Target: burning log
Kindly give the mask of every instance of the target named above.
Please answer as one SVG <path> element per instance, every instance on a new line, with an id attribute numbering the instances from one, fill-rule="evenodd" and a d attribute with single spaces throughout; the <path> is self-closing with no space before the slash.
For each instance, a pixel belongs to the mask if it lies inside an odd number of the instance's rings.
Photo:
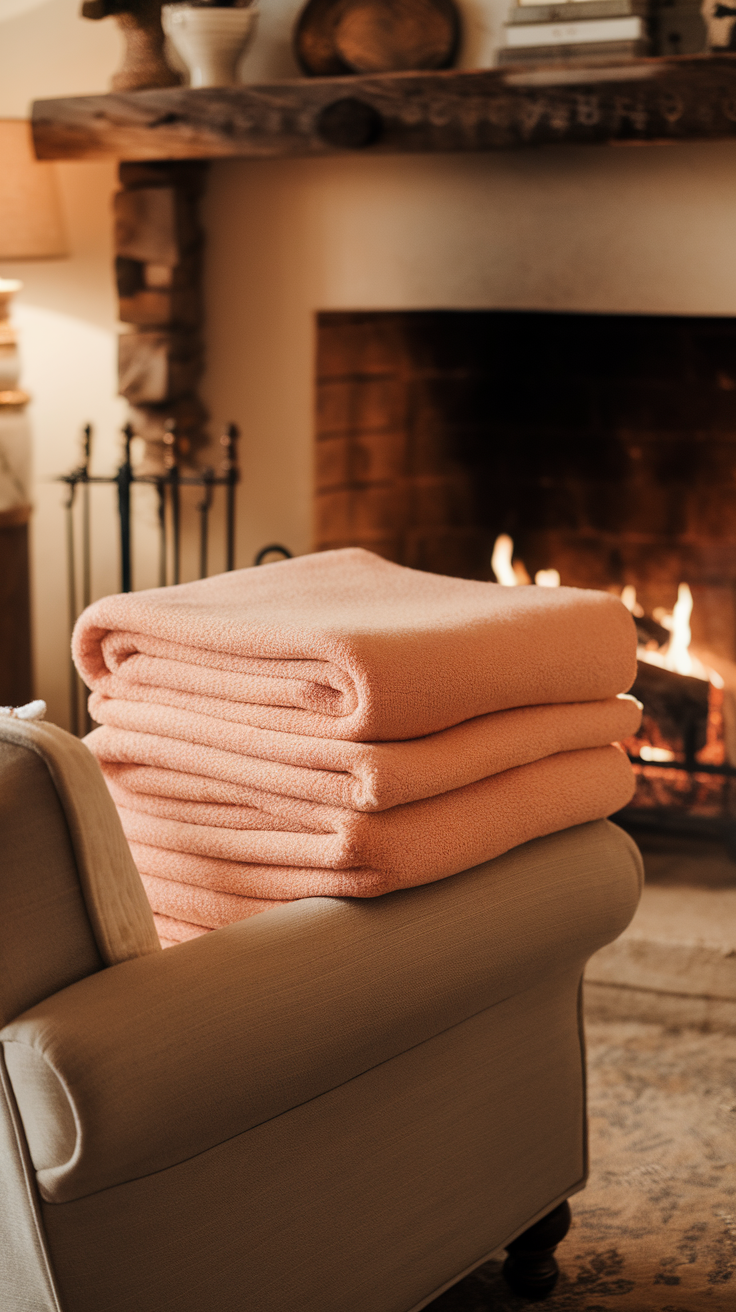
<path id="1" fill-rule="evenodd" d="M 719 677 L 723 685 L 723 699 L 722 712 L 725 758 L 729 765 L 736 766 L 736 663 L 723 657 L 706 650 L 699 650 L 698 655 L 703 664 Z"/>
<path id="2" fill-rule="evenodd" d="M 630 584 L 625 586 L 620 597 L 635 619 L 640 657 L 637 663 L 637 677 L 631 691 L 643 704 L 643 720 L 638 734 L 622 744 L 632 757 L 641 757 L 636 769 L 645 780 L 657 775 L 656 764 L 678 767 L 692 775 L 700 765 L 707 772 L 723 773 L 718 767 L 736 765 L 736 663 L 728 662 L 728 679 L 718 672 L 718 661 L 706 664 L 691 650 L 690 618 L 694 602 L 688 584 L 680 583 L 674 611 L 659 613 L 659 619 L 646 615 L 636 599 L 636 589 Z M 506 587 L 531 582 L 523 562 L 513 558 L 514 542 L 506 533 L 496 537 L 491 563 L 497 581 Z M 559 586 L 561 581 L 557 569 L 537 571 L 534 582 L 541 586 Z M 692 781 L 675 781 L 668 771 L 659 770 L 667 779 L 660 781 L 665 792 L 692 788 Z"/>
<path id="3" fill-rule="evenodd" d="M 644 719 L 639 737 L 656 745 L 669 748 L 690 762 L 706 743 L 708 721 L 710 684 L 702 679 L 682 674 L 639 660 L 636 680 L 630 692 L 644 704 Z"/>
<path id="4" fill-rule="evenodd" d="M 665 648 L 671 639 L 671 632 L 651 617 L 644 615 L 635 617 L 635 622 L 638 640 L 641 646 L 646 647 L 652 645 L 659 650 Z"/>

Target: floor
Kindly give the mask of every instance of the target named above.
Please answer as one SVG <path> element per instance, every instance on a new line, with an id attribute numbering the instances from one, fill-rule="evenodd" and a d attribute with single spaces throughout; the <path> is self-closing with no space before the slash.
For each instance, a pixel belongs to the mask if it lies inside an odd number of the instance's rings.
<path id="1" fill-rule="evenodd" d="M 736 866 L 718 842 L 705 839 L 641 836 L 648 885 L 637 919 L 616 946 L 594 957 L 589 974 L 588 1056 L 591 1171 L 587 1189 L 572 1200 L 573 1227 L 558 1252 L 561 1274 L 555 1293 L 543 1304 L 547 1312 L 736 1312 L 736 913 Z M 506 1290 L 498 1257 L 432 1303 L 430 1312 L 519 1312 L 532 1306 Z"/>
<path id="2" fill-rule="evenodd" d="M 656 1020 L 671 1024 L 719 1028 L 736 1035 L 736 862 L 729 858 L 722 844 L 715 839 L 642 834 L 637 837 L 645 861 L 646 883 L 638 911 L 624 935 L 593 957 L 586 972 L 588 1003 L 591 1014 L 599 1018 Z"/>
<path id="3" fill-rule="evenodd" d="M 595 1021 L 588 1024 L 589 1092 L 591 1171 L 588 1188 L 572 1200 L 573 1226 L 557 1253 L 562 1273 L 556 1291 L 543 1305 L 547 1312 L 732 1312 L 736 1307 L 736 1036 L 690 1030 L 675 1031 L 657 1023 Z M 431 1312 L 520 1312 L 531 1305 L 508 1292 L 500 1273 L 501 1262 L 490 1262 L 431 1304 Z"/>
<path id="4" fill-rule="evenodd" d="M 675 887 L 694 887 L 722 890 L 736 887 L 736 862 L 728 855 L 721 841 L 704 837 L 661 835 L 642 832 L 633 835 L 644 857 L 647 885 Z"/>

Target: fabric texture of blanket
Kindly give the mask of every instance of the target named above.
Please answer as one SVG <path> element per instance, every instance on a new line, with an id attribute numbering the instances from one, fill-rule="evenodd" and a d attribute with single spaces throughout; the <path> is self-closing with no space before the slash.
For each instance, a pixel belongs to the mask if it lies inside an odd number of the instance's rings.
<path id="1" fill-rule="evenodd" d="M 192 782 L 187 799 L 270 807 L 268 798 L 294 798 L 364 811 L 376 811 L 437 795 L 500 772 L 562 751 L 601 746 L 634 735 L 641 719 L 640 703 L 626 695 L 596 702 L 527 707 L 485 715 L 420 739 L 390 743 L 352 743 L 263 730 L 200 714 L 91 695 L 90 714 L 101 725 L 86 740 L 108 774 L 108 763 L 152 766 L 169 771 L 169 779 L 140 783 L 139 789 L 177 798 L 175 772 Z"/>
<path id="2" fill-rule="evenodd" d="M 113 784 L 111 791 L 154 910 L 174 917 L 181 913 L 182 897 L 197 923 L 213 927 L 248 913 L 232 917 L 233 898 L 288 900 L 295 897 L 326 896 L 374 897 L 397 889 L 435 881 L 485 861 L 528 840 L 611 813 L 628 803 L 633 793 L 632 771 L 625 754 L 615 746 L 559 754 L 488 778 L 449 793 L 368 815 L 345 808 L 311 807 L 314 820 L 325 827 L 319 830 L 277 828 L 237 807 L 224 824 L 221 806 L 180 802 L 179 818 L 173 819 L 170 806 L 157 807 L 153 798 L 146 810 L 128 808 L 129 795 Z M 166 882 L 165 890 L 147 878 Z"/>
<path id="3" fill-rule="evenodd" d="M 575 589 L 513 588 L 429 575 L 391 564 L 358 548 L 310 556 L 171 588 L 105 598 L 89 607 L 77 623 L 73 647 L 79 671 L 93 691 L 89 710 L 100 727 L 85 740 L 102 766 L 155 914 L 162 942 L 181 941 L 292 898 L 322 895 L 369 897 L 451 875 L 535 837 L 613 813 L 630 800 L 635 782 L 626 756 L 611 744 L 636 732 L 642 708 L 624 692 L 635 676 L 635 639 L 632 618 L 615 596 Z"/>
<path id="4" fill-rule="evenodd" d="M 351 548 L 312 555 L 173 587 L 107 597 L 87 608 L 74 629 L 73 652 L 81 676 L 90 688 L 112 697 L 166 704 L 227 719 L 237 703 L 244 722 L 262 728 L 358 742 L 407 740 L 430 734 L 492 711 L 524 706 L 605 699 L 629 688 L 637 675 L 633 619 L 618 599 L 606 593 L 567 588 L 516 588 L 428 574 L 398 566 L 363 550 Z"/>

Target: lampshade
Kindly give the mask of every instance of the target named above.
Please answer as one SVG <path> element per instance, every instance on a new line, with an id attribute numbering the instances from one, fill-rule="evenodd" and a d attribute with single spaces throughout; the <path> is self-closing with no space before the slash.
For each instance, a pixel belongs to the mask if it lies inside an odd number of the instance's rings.
<path id="1" fill-rule="evenodd" d="M 54 165 L 37 161 L 33 151 L 30 124 L 25 120 L 0 119 L 0 260 L 16 260 L 61 258 L 68 254 L 62 219 Z"/>

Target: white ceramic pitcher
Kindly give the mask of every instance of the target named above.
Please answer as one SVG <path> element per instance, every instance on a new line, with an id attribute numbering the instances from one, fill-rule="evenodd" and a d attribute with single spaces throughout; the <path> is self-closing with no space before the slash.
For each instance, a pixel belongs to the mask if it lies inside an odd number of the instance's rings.
<path id="1" fill-rule="evenodd" d="M 237 84 L 237 66 L 254 36 L 259 10 L 255 0 L 246 7 L 230 8 L 218 7 L 196 7 L 182 2 L 162 6 L 162 24 L 165 32 L 190 72 L 190 86 L 195 87 L 227 86 Z"/>

